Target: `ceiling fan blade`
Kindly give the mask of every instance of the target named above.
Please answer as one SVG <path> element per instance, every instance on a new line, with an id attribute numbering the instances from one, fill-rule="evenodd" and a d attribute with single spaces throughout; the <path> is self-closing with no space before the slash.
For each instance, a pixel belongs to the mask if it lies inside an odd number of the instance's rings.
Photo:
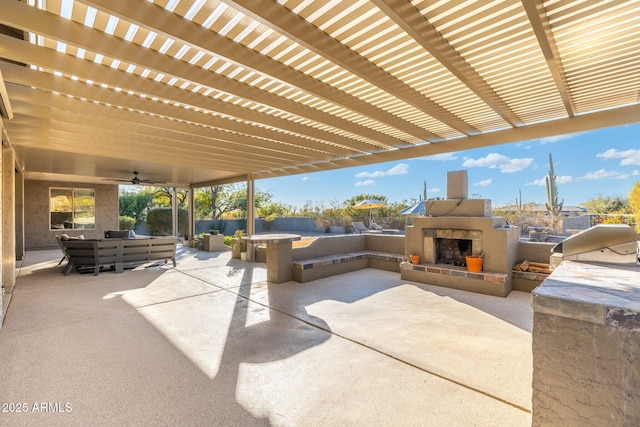
<path id="1" fill-rule="evenodd" d="M 116 182 L 120 182 L 131 183 L 132 180 L 128 179 L 120 179 L 108 178 L 104 178 L 103 181 Z"/>
<path id="2" fill-rule="evenodd" d="M 163 181 L 157 181 L 149 179 L 139 179 L 139 172 L 135 171 L 133 173 L 134 175 L 132 179 L 118 179 L 104 178 L 103 181 L 118 182 L 127 183 L 131 185 L 142 185 L 167 184 Z"/>

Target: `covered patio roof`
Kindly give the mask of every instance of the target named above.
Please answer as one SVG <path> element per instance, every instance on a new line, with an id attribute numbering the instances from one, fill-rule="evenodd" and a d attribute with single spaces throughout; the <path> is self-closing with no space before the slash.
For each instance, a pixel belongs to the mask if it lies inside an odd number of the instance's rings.
<path id="1" fill-rule="evenodd" d="M 5 122 L 6 138 L 16 150 L 17 161 L 26 178 L 102 183 L 131 178 L 136 169 L 142 179 L 161 181 L 173 186 L 202 185 L 314 172 L 449 152 L 640 122 L 640 1 L 540 0 L 461 1 L 385 0 L 163 0 L 141 1 L 87 0 L 0 0 L 0 69 L 9 99 Z"/>

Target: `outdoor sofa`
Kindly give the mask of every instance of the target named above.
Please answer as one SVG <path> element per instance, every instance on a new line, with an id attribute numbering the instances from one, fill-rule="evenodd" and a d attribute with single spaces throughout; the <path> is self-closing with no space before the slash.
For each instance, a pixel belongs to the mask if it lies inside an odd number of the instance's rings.
<path id="1" fill-rule="evenodd" d="M 117 273 L 122 273 L 125 268 L 131 268 L 149 262 L 171 260 L 175 268 L 176 264 L 176 253 L 177 239 L 173 237 L 115 238 L 108 238 L 99 240 L 75 238 L 64 235 L 56 237 L 66 259 L 67 264 L 62 272 L 67 276 L 74 267 L 80 272 L 93 271 L 93 275 L 98 275 L 100 271 L 108 269 L 113 270 Z"/>

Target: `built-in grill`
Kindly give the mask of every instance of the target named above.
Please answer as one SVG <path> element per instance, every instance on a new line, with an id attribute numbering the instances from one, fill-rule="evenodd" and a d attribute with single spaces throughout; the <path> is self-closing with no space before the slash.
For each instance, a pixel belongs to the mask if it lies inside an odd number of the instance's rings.
<path id="1" fill-rule="evenodd" d="M 635 230 L 628 225 L 620 224 L 600 224 L 569 237 L 554 247 L 550 259 L 552 267 L 558 266 L 564 260 L 631 265 L 638 265 L 638 243 L 639 237 Z"/>

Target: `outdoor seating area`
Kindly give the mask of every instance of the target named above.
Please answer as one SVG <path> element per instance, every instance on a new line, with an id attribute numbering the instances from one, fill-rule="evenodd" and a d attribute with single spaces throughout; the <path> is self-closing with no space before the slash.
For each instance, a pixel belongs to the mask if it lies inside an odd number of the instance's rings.
<path id="1" fill-rule="evenodd" d="M 59 401 L 61 412 L 2 414 L 2 420 L 11 425 L 129 425 L 141 422 L 168 425 L 304 425 L 310 422 L 328 425 L 424 425 L 464 425 L 473 419 L 476 426 L 529 426 L 531 422 L 531 294 L 513 291 L 506 300 L 401 280 L 399 274 L 376 269 L 366 269 L 314 281 L 312 285 L 293 282 L 278 284 L 266 282 L 266 264 L 235 260 L 229 252 L 206 252 L 179 246 L 176 268 L 165 266 L 135 269 L 124 275 L 60 275 L 57 250 L 29 251 L 20 266 L 17 283 L 0 336 L 0 352 L 6 359 L 0 368 L 0 393 L 8 400 L 24 402 Z"/>
<path id="2" fill-rule="evenodd" d="M 117 273 L 122 273 L 125 268 L 131 268 L 144 263 L 156 261 L 172 261 L 173 266 L 176 266 L 176 253 L 177 239 L 173 237 L 153 237 L 133 239 L 123 238 L 109 238 L 101 240 L 57 238 L 67 263 L 63 271 L 64 276 L 69 274 L 73 268 L 80 272 L 92 271 L 97 276 L 101 271 L 109 269 L 113 270 Z"/>
<path id="3" fill-rule="evenodd" d="M 374 268 L 400 273 L 400 264 L 404 258 L 404 237 L 400 236 L 364 235 L 348 235 L 319 238 L 304 247 L 294 249 L 292 266 L 293 272 L 293 280 L 303 283 L 309 281 L 367 268 Z"/>
<path id="4" fill-rule="evenodd" d="M 370 227 L 368 227 L 362 222 L 352 222 L 351 226 L 355 234 L 370 233 L 398 234 L 401 231 L 398 229 L 392 229 L 384 228 L 375 222 L 371 222 Z"/>

